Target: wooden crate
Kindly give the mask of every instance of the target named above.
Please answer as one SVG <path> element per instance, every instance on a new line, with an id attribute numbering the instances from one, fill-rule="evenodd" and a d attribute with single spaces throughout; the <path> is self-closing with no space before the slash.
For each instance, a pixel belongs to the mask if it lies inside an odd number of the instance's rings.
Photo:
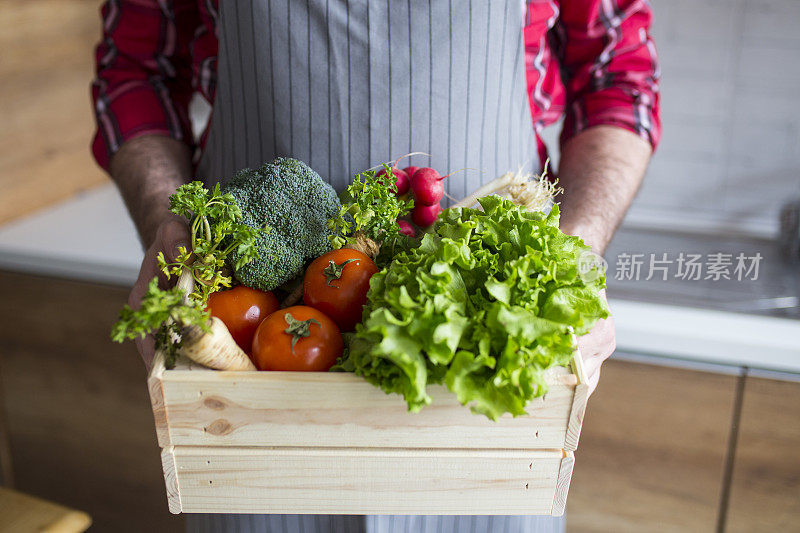
<path id="1" fill-rule="evenodd" d="M 175 369 L 165 371 L 163 358 L 158 354 L 148 380 L 171 512 L 355 514 L 436 514 L 563 515 L 588 392 L 578 354 L 568 368 L 554 368 L 547 372 L 548 393 L 530 404 L 527 416 L 490 421 L 459 404 L 454 395 L 441 386 L 428 387 L 434 403 L 415 414 L 408 413 L 400 395 L 387 395 L 355 375 L 340 373 L 258 372 L 219 372 L 181 362 Z"/>

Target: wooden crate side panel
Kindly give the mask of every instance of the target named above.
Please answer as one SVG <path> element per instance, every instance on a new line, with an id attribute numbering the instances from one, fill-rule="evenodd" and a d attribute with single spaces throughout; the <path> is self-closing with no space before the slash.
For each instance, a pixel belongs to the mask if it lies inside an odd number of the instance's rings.
<path id="1" fill-rule="evenodd" d="M 563 515 L 565 511 L 568 493 L 574 466 L 574 455 L 572 451 L 565 451 L 560 465 L 557 479 L 554 499 L 551 513 L 554 517 Z"/>
<path id="2" fill-rule="evenodd" d="M 182 512 L 338 514 L 491 514 L 512 515 L 551 514 L 562 457 L 561 450 L 420 450 L 261 448 L 174 447 Z"/>
<path id="3" fill-rule="evenodd" d="M 171 444 L 169 432 L 170 433 L 163 387 L 163 376 L 165 371 L 164 358 L 162 352 L 156 352 L 147 383 L 154 419 L 158 443 L 162 448 Z"/>
<path id="4" fill-rule="evenodd" d="M 574 374 L 577 378 L 578 382 L 574 390 L 573 400 L 569 416 L 566 432 L 564 446 L 564 450 L 574 451 L 577 449 L 589 394 L 588 386 L 586 380 L 581 353 L 577 352 L 574 357 L 570 366 Z"/>
<path id="5" fill-rule="evenodd" d="M 163 449 L 161 455 L 162 467 L 164 474 L 169 511 L 174 514 L 178 514 L 182 512 L 182 507 L 180 490 L 175 459 L 174 447 L 170 446 Z"/>
<path id="6" fill-rule="evenodd" d="M 527 417 L 505 417 L 496 422 L 474 414 L 458 403 L 453 394 L 441 386 L 429 387 L 434 402 L 419 413 L 408 413 L 405 402 L 399 395 L 387 395 L 357 376 L 345 374 L 309 373 L 203 373 L 197 372 L 165 373 L 163 387 L 169 421 L 169 440 L 175 445 L 234 446 L 299 446 L 360 447 L 559 449 L 564 447 L 566 431 L 572 409 L 576 378 L 565 370 L 565 374 L 552 375 L 549 393 L 533 401 Z"/>

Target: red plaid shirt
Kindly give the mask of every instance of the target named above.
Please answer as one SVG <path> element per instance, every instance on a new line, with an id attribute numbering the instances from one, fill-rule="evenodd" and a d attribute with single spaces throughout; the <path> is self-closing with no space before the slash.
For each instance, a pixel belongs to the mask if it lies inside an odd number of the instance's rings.
<path id="1" fill-rule="evenodd" d="M 528 0 L 524 34 L 527 82 L 532 119 L 537 132 L 566 114 L 561 143 L 586 128 L 601 124 L 614 125 L 634 132 L 655 146 L 660 136 L 658 97 L 659 72 L 654 44 L 648 33 L 652 17 L 648 0 Z M 217 0 L 108 0 L 102 7 L 103 39 L 96 51 L 97 76 L 92 85 L 97 127 L 92 149 L 99 164 L 107 169 L 111 157 L 124 141 L 145 134 L 166 135 L 194 145 L 187 107 L 195 90 L 213 104 L 216 87 L 217 21 Z M 540 139 L 539 150 L 545 156 L 545 148 Z"/>

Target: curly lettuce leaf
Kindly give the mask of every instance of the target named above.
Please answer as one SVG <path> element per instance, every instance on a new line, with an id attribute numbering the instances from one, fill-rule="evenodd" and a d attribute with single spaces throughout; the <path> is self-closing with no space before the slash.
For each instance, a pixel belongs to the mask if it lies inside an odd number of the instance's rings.
<path id="1" fill-rule="evenodd" d="M 350 343 L 347 357 L 341 367 L 355 372 L 388 393 L 402 394 L 412 412 L 432 402 L 426 390 L 428 383 L 444 383 L 465 406 L 494 420 L 505 413 L 523 415 L 528 401 L 547 392 L 543 373 L 552 366 L 568 364 L 575 350 L 574 335 L 587 332 L 598 319 L 608 317 L 608 308 L 598 292 L 605 286 L 604 274 L 584 279 L 578 274 L 579 257 L 589 249 L 579 238 L 563 234 L 558 228 L 558 206 L 554 206 L 550 213 L 530 212 L 506 199 L 492 196 L 480 199 L 482 210 L 462 208 L 444 210 L 432 232 L 425 235 L 418 247 L 397 254 L 388 266 L 373 276 L 363 319 Z"/>

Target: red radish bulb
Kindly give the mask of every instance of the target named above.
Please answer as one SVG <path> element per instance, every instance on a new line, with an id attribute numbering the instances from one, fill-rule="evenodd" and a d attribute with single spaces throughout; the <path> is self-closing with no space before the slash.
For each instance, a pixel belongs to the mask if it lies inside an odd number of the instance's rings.
<path id="1" fill-rule="evenodd" d="M 411 181 L 411 190 L 415 200 L 420 204 L 427 206 L 438 204 L 444 196 L 444 187 L 442 182 L 443 178 L 436 170 L 428 167 L 422 167 L 415 172 Z"/>
<path id="2" fill-rule="evenodd" d="M 410 179 L 413 175 L 420 167 L 414 166 L 409 166 L 402 169 L 407 174 Z"/>
<path id="3" fill-rule="evenodd" d="M 415 236 L 415 231 L 412 225 L 408 222 L 398 218 L 397 223 L 400 228 L 400 233 L 412 238 L 416 237 Z"/>
<path id="4" fill-rule="evenodd" d="M 402 170 L 398 169 L 392 169 L 392 173 L 396 180 L 395 183 L 397 190 L 397 195 L 400 196 L 407 193 L 410 186 L 410 182 L 408 174 Z M 380 177 L 386 175 L 386 170 L 382 168 L 376 175 L 376 177 Z"/>
<path id="5" fill-rule="evenodd" d="M 418 205 L 413 208 L 411 216 L 414 223 L 421 228 L 426 228 L 433 225 L 442 209 L 440 204 L 437 203 L 432 205 Z"/>

